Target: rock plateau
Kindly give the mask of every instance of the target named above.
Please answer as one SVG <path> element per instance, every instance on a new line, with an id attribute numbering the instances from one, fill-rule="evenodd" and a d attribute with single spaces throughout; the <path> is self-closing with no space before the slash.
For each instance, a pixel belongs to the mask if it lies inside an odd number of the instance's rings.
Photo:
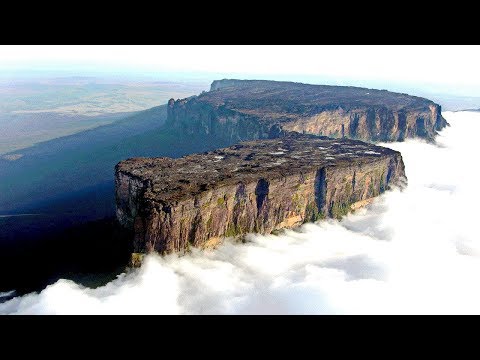
<path id="1" fill-rule="evenodd" d="M 187 250 L 190 246 L 207 247 L 214 245 L 225 237 L 241 237 L 250 232 L 266 234 L 325 218 L 340 218 L 348 212 L 366 204 L 389 188 L 406 184 L 404 165 L 400 152 L 365 142 L 398 141 L 417 137 L 433 141 L 438 131 L 448 125 L 442 115 L 440 106 L 424 98 L 386 91 L 352 87 L 312 85 L 298 83 L 254 80 L 221 80 L 212 82 L 210 91 L 188 98 L 168 101 L 166 125 L 185 141 L 193 134 L 235 145 L 207 153 L 190 155 L 179 159 L 163 158 L 131 158 L 117 164 L 115 173 L 117 218 L 124 227 L 133 231 L 134 262 L 138 263 L 142 253 L 154 252 L 165 253 Z"/>
<path id="2" fill-rule="evenodd" d="M 232 144 L 241 141 L 274 138 L 283 132 L 294 131 L 302 133 L 335 137 L 344 137 L 368 141 L 402 141 L 408 138 L 418 137 L 433 141 L 436 133 L 448 124 L 441 114 L 441 106 L 424 98 L 381 90 L 340 86 L 312 85 L 299 83 L 256 80 L 219 80 L 212 83 L 210 91 L 190 98 L 177 100 L 171 99 L 168 104 L 167 124 L 187 134 L 198 133 L 208 134 L 225 139 Z"/>
<path id="3" fill-rule="evenodd" d="M 355 140 L 337 139 L 292 133 L 288 133 L 275 139 L 246 142 L 212 152 L 190 155 L 179 159 L 163 158 L 133 158 L 120 162 L 116 167 L 116 194 L 117 216 L 120 223 L 134 232 L 134 253 L 156 252 L 165 253 L 186 250 L 189 246 L 204 247 L 215 244 L 223 237 L 240 237 L 247 233 L 270 233 L 278 229 L 295 227 L 303 223 L 324 218 L 338 218 L 395 185 L 402 185 L 405 181 L 404 166 L 400 152 Z"/>

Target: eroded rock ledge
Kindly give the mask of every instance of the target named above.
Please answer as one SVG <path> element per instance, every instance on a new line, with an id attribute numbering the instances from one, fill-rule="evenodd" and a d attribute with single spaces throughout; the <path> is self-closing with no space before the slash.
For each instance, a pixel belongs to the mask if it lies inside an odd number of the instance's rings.
<path id="1" fill-rule="evenodd" d="M 187 156 L 179 159 L 163 158 L 133 158 L 120 162 L 116 167 L 116 195 L 117 217 L 124 226 L 134 230 L 134 251 L 139 253 L 154 251 L 162 253 L 187 249 L 190 245 L 201 247 L 215 242 L 222 237 L 239 236 L 250 232 L 269 233 L 277 229 L 294 227 L 303 223 L 329 217 L 338 218 L 394 185 L 401 185 L 405 180 L 404 166 L 400 152 L 358 141 L 345 139 L 335 139 L 291 133 L 281 138 L 248 142 L 206 153 Z"/>
<path id="2" fill-rule="evenodd" d="M 432 141 L 439 130 L 448 125 L 441 113 L 441 106 L 424 98 L 381 90 L 340 86 L 312 85 L 299 83 L 256 80 L 219 80 L 212 83 L 210 91 L 187 99 L 169 100 L 167 122 L 168 126 L 179 129 L 183 134 L 198 133 L 209 134 L 226 140 L 233 144 L 241 141 L 274 138 L 283 132 L 290 131 L 335 137 L 344 137 L 369 141 L 402 141 L 408 138 L 417 137 Z"/>

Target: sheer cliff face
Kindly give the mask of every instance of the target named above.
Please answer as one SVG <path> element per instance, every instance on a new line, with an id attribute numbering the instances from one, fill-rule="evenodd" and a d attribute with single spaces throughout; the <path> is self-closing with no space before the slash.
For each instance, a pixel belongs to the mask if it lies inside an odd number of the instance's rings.
<path id="1" fill-rule="evenodd" d="M 285 131 L 296 131 L 301 133 L 358 139 L 368 141 L 402 141 L 407 138 L 418 137 L 433 140 L 437 131 L 446 126 L 448 122 L 442 117 L 440 106 L 426 99 L 387 91 L 350 87 L 311 85 L 297 83 L 253 80 L 221 80 L 212 82 L 211 90 L 196 97 L 175 101 L 171 99 L 168 105 L 168 124 L 181 130 L 186 133 L 202 133 L 222 137 L 233 143 L 248 140 L 273 138 Z"/>
<path id="2" fill-rule="evenodd" d="M 404 166 L 400 153 L 389 149 L 346 139 L 338 140 L 291 134 L 280 139 L 249 142 L 208 153 L 188 156 L 180 159 L 158 158 L 140 158 L 124 160 L 116 166 L 116 189 L 117 217 L 123 225 L 134 230 L 135 236 L 134 244 L 135 252 L 157 251 L 161 253 L 184 250 L 191 245 L 201 247 L 215 244 L 221 237 L 240 236 L 249 232 L 268 233 L 278 229 L 294 227 L 303 223 L 329 217 L 338 218 L 394 185 L 402 185 L 405 181 Z"/>

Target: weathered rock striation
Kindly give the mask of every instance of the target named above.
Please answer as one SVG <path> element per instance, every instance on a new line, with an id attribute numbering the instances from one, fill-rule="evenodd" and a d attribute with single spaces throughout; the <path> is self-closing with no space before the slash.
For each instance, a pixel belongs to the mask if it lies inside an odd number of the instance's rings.
<path id="1" fill-rule="evenodd" d="M 187 99 L 175 100 L 171 99 L 168 104 L 167 125 L 181 130 L 183 134 L 200 133 L 214 135 L 234 143 L 241 141 L 274 138 L 286 131 L 290 131 L 335 137 L 344 137 L 369 141 L 402 141 L 407 138 L 421 137 L 432 142 L 437 132 L 448 124 L 441 114 L 441 106 L 424 98 L 386 91 L 354 87 L 313 85 L 299 83 L 256 80 L 219 80 L 212 83 L 210 91 Z"/>
<path id="2" fill-rule="evenodd" d="M 120 162 L 116 167 L 116 195 L 117 217 L 121 224 L 134 231 L 134 251 L 141 253 L 155 251 L 162 253 L 185 250 L 190 246 L 204 247 L 216 243 L 221 237 L 240 236 L 249 232 L 268 233 L 278 229 L 289 228 L 326 217 L 338 218 L 394 185 L 402 185 L 406 179 L 401 154 L 397 151 L 354 140 L 338 139 L 290 133 L 276 139 L 247 142 L 211 152 L 192 155 L 177 159 L 165 158 L 133 158 Z"/>

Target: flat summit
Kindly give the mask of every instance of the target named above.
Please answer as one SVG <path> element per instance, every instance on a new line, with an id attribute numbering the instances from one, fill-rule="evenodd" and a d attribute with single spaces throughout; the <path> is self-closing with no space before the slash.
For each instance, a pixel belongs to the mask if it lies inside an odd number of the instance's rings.
<path id="1" fill-rule="evenodd" d="M 249 232 L 269 233 L 278 229 L 293 227 L 303 223 L 329 217 L 339 218 L 362 203 L 382 193 L 393 185 L 402 183 L 405 175 L 403 162 L 399 152 L 359 141 L 344 139 L 334 139 L 293 133 L 277 139 L 247 142 L 206 153 L 190 155 L 179 159 L 161 158 L 134 158 L 120 162 L 116 168 L 116 185 L 117 217 L 123 225 L 133 230 L 135 234 L 135 252 L 167 252 L 185 250 L 190 245 L 203 247 L 223 237 L 244 235 Z"/>
<path id="2" fill-rule="evenodd" d="M 433 102 L 423 98 L 395 92 L 355 87 L 319 85 L 259 80 L 224 80 L 213 81 L 210 91 L 187 99 L 169 101 L 168 123 L 179 128 L 188 133 L 199 132 L 225 138 L 234 142 L 275 137 L 282 131 L 288 131 L 336 137 L 344 137 L 369 141 L 402 141 L 407 138 L 418 137 L 433 141 L 437 131 L 448 125 L 441 113 L 441 107 Z"/>

